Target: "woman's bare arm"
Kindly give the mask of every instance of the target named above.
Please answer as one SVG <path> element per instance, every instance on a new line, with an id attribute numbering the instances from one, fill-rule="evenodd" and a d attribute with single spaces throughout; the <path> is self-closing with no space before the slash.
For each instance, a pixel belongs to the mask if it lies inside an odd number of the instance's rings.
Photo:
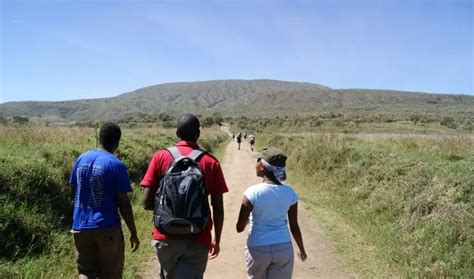
<path id="1" fill-rule="evenodd" d="M 290 207 L 288 211 L 288 216 L 290 228 L 290 230 L 295 241 L 299 249 L 298 257 L 303 261 L 307 258 L 303 242 L 303 240 L 302 236 L 298 222 L 298 203 L 296 203 Z"/>
<path id="2" fill-rule="evenodd" d="M 242 232 L 245 228 L 246 224 L 247 225 L 250 214 L 253 209 L 253 205 L 249 202 L 247 198 L 244 195 L 242 202 L 239 214 L 238 220 L 236 225 L 236 229 L 238 233 Z"/>

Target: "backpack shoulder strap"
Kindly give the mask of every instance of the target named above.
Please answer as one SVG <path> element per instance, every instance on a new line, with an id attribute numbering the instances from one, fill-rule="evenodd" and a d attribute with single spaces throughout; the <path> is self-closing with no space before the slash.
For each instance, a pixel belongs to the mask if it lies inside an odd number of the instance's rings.
<path id="1" fill-rule="evenodd" d="M 176 146 L 171 147 L 165 149 L 169 151 L 168 152 L 172 155 L 175 160 L 181 157 L 183 157 L 183 156 L 179 150 Z"/>
<path id="2" fill-rule="evenodd" d="M 199 149 L 195 149 L 188 155 L 187 156 L 187 157 L 195 161 L 203 154 L 205 153 L 205 152 Z"/>

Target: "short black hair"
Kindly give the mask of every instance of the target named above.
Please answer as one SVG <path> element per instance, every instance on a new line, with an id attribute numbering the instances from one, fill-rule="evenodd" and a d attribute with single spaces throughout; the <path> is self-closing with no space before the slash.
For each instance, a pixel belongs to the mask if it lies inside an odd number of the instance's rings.
<path id="1" fill-rule="evenodd" d="M 199 120 L 195 115 L 189 114 L 185 114 L 181 116 L 180 116 L 177 121 L 177 134 L 182 140 L 189 141 L 196 141 L 199 137 L 200 132 L 199 127 L 200 129 L 200 124 Z"/>
<path id="2" fill-rule="evenodd" d="M 100 129 L 99 136 L 99 141 L 102 146 L 107 147 L 111 147 L 119 142 L 121 137 L 121 129 L 116 123 L 108 122 L 102 125 Z"/>

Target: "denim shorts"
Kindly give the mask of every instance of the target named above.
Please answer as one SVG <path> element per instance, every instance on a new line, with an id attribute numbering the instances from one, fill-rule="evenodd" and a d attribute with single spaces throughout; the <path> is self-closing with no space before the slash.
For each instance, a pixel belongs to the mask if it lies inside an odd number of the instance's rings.
<path id="1" fill-rule="evenodd" d="M 248 277 L 253 279 L 268 278 L 280 278 L 282 279 L 291 278 L 293 270 L 294 256 L 293 248 L 291 242 L 284 243 L 258 246 L 248 246 L 245 250 L 245 259 Z"/>

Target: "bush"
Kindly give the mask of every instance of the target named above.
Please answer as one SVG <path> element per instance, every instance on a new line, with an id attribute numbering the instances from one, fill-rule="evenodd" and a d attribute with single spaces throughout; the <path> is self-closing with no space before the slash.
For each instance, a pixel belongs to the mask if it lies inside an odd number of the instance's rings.
<path id="1" fill-rule="evenodd" d="M 0 198 L 2 204 L 1 211 L 2 222 L 0 244 L 3 248 L 0 253 L 1 257 L 15 260 L 29 254 L 36 254 L 41 253 L 46 245 L 51 232 L 62 228 L 69 223 L 72 210 L 71 189 L 67 184 L 65 169 L 59 168 L 50 162 L 58 160 L 64 164 L 72 162 L 62 156 L 48 159 L 42 158 L 41 153 L 35 153 L 27 152 L 17 145 L 12 144 L 4 146 L 0 151 L 0 157 L 4 158 L 0 163 L 0 174 L 2 182 L 2 194 Z"/>
<path id="2" fill-rule="evenodd" d="M 456 127 L 457 129 L 457 124 L 455 122 L 454 118 L 453 118 L 449 116 L 444 116 L 440 122 L 440 124 L 449 128 L 455 129 Z"/>

